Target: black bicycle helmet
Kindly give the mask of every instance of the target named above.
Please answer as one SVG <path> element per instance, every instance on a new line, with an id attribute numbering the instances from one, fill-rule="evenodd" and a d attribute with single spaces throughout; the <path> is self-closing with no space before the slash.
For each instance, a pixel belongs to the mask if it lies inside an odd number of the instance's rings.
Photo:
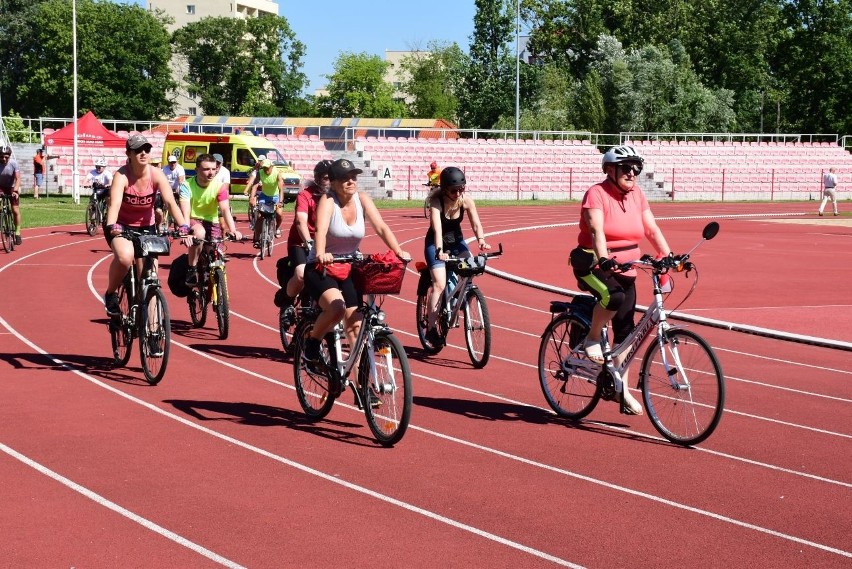
<path id="1" fill-rule="evenodd" d="M 443 169 L 440 175 L 440 187 L 444 189 L 456 186 L 462 186 L 466 185 L 465 173 L 461 169 L 451 166 Z"/>
<path id="2" fill-rule="evenodd" d="M 318 162 L 313 169 L 314 179 L 319 179 L 321 176 L 329 174 L 330 167 L 333 162 L 326 159 Z"/>
<path id="3" fill-rule="evenodd" d="M 12 153 L 12 148 L 9 146 L 5 146 L 0 147 L 0 154 L 11 155 Z"/>

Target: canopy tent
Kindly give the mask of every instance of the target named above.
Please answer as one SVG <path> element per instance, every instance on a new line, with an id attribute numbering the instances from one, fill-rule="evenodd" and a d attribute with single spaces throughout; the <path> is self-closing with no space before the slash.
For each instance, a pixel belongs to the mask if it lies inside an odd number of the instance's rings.
<path id="1" fill-rule="evenodd" d="M 90 110 L 77 120 L 77 144 L 80 146 L 106 148 L 124 148 L 126 140 L 104 127 Z M 45 135 L 45 146 L 74 146 L 74 124 L 70 123 L 62 128 L 50 134 Z"/>

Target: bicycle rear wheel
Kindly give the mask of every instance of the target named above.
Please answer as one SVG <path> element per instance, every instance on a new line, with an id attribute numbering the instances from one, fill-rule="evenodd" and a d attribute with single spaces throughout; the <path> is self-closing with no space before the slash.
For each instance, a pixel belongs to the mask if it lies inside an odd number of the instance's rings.
<path id="1" fill-rule="evenodd" d="M 465 303 L 462 308 L 463 310 L 465 339 L 468 353 L 474 368 L 481 369 L 486 365 L 490 357 L 491 341 L 491 333 L 489 311 L 484 296 L 478 288 L 470 288 L 465 295 Z"/>
<path id="2" fill-rule="evenodd" d="M 170 323 L 167 304 L 164 296 L 160 288 L 152 287 L 147 290 L 145 300 L 140 309 L 139 343 L 141 363 L 145 377 L 149 384 L 154 385 L 158 384 L 164 375 L 167 366 L 170 348 Z"/>
<path id="3" fill-rule="evenodd" d="M 299 305 L 300 303 L 299 298 L 296 298 L 293 305 L 279 310 L 279 334 L 282 347 L 285 354 L 291 354 L 295 344 L 294 331 L 297 326 L 297 316 L 300 310 Z"/>
<path id="4" fill-rule="evenodd" d="M 718 425 L 723 411 L 725 395 L 724 377 L 719 362 L 711 348 L 704 339 L 690 330 L 674 329 L 666 332 L 662 342 L 654 341 L 649 347 L 643 359 L 640 376 L 643 398 L 648 416 L 656 430 L 664 437 L 674 443 L 684 445 L 698 444 L 710 436 Z"/>
<path id="5" fill-rule="evenodd" d="M 374 337 L 374 351 L 363 350 L 359 364 L 359 378 L 361 398 L 369 428 L 378 442 L 384 446 L 391 446 L 402 439 L 409 423 L 413 401 L 410 367 L 404 350 L 398 339 L 391 332 L 379 332 Z M 375 363 L 376 377 L 371 378 L 371 357 Z"/>
<path id="6" fill-rule="evenodd" d="M 229 301 L 226 278 L 226 274 L 220 267 L 214 270 L 214 296 L 213 305 L 216 316 L 219 334 L 220 339 L 227 339 L 229 332 Z"/>
<path id="7" fill-rule="evenodd" d="M 0 211 L 0 240 L 2 240 L 2 245 L 5 252 L 10 253 L 14 248 L 14 224 L 10 225 L 6 209 Z"/>
<path id="8" fill-rule="evenodd" d="M 124 281 L 117 291 L 121 316 L 110 319 L 109 326 L 114 364 L 122 367 L 127 364 L 131 356 L 133 341 L 133 330 L 130 324 L 130 307 L 131 303 L 129 298 L 130 284 L 129 272 Z"/>
<path id="9" fill-rule="evenodd" d="M 552 320 L 545 330 L 539 349 L 538 364 L 539 380 L 545 398 L 552 409 L 560 416 L 574 420 L 578 420 L 588 415 L 598 403 L 601 393 L 597 380 L 598 368 L 591 368 L 582 348 L 583 342 L 589 330 L 587 324 L 570 313 L 564 313 Z"/>
<path id="10" fill-rule="evenodd" d="M 90 200 L 87 207 L 85 215 L 85 220 L 87 233 L 91 236 L 96 235 L 98 230 L 100 213 L 97 203 L 94 201 Z"/>
<path id="11" fill-rule="evenodd" d="M 428 306 L 429 298 L 432 293 L 432 289 L 425 295 L 418 295 L 416 303 L 416 326 L 419 340 L 423 349 L 427 354 L 432 355 L 439 353 L 444 346 L 444 342 L 439 343 L 437 346 L 433 346 L 426 337 L 428 329 Z M 440 336 L 444 339 L 446 338 L 446 326 L 443 325 L 443 320 L 439 315 L 436 325 Z M 445 299 L 442 298 L 439 308 L 439 314 L 444 314 Z"/>
<path id="12" fill-rule="evenodd" d="M 322 363 L 323 370 L 317 369 L 310 369 L 303 360 L 304 343 L 313 327 L 313 322 L 304 324 L 297 329 L 293 340 L 296 344 L 294 348 L 294 359 L 293 364 L 295 388 L 299 402 L 308 419 L 312 421 L 317 421 L 328 415 L 332 408 L 336 397 L 330 392 L 330 371 L 326 365 Z M 330 362 L 332 353 L 327 338 L 321 342 L 321 350 L 326 362 Z"/>
<path id="13" fill-rule="evenodd" d="M 190 288 L 190 292 L 187 298 L 191 320 L 194 327 L 199 328 L 205 325 L 207 316 L 208 300 L 208 295 L 206 289 L 206 284 L 199 274 L 199 281 L 197 285 Z"/>

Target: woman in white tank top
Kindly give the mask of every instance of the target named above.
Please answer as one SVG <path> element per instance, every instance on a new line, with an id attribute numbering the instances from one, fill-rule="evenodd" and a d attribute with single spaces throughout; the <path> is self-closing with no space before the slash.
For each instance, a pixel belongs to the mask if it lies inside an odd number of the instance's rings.
<path id="1" fill-rule="evenodd" d="M 350 346 L 354 342 L 360 323 L 356 310 L 360 300 L 350 277 L 340 280 L 324 274 L 322 267 L 333 263 L 333 255 L 351 254 L 357 251 L 365 234 L 365 220 L 369 221 L 378 236 L 401 259 L 410 260 L 410 255 L 401 249 L 397 240 L 387 225 L 370 197 L 358 191 L 357 176 L 363 172 L 354 166 L 349 160 L 341 159 L 334 162 L 329 168 L 331 188 L 320 200 L 318 205 L 314 248 L 309 255 L 305 273 L 306 288 L 318 301 L 322 311 L 313 328 L 304 350 L 306 361 L 317 361 L 320 357 L 320 341 L 341 319 L 345 319 L 345 327 Z"/>

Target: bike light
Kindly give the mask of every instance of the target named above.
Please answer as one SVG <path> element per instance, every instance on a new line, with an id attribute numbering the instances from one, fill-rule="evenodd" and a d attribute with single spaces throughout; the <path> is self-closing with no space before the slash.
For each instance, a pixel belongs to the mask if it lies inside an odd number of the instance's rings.
<path id="1" fill-rule="evenodd" d="M 379 324 L 383 324 L 384 323 L 386 319 L 386 315 L 384 311 L 380 310 L 379 310 L 376 315 L 376 320 Z"/>

